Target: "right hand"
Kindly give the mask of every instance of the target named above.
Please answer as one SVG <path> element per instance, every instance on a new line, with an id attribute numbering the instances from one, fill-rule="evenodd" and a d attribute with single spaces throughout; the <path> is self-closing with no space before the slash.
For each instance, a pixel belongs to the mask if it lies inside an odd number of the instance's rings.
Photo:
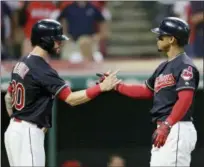
<path id="1" fill-rule="evenodd" d="M 97 80 L 96 84 L 102 83 L 107 76 L 109 76 L 110 71 L 108 74 L 108 72 L 106 73 L 96 73 L 96 76 L 99 77 L 98 82 Z"/>
<path id="2" fill-rule="evenodd" d="M 117 76 L 115 75 L 119 72 L 117 71 L 113 72 L 110 72 L 108 76 L 106 76 L 104 80 L 99 84 L 101 89 L 101 91 L 105 92 L 103 91 L 109 91 L 113 89 L 114 88 L 116 88 L 114 87 L 122 81 L 120 80 L 118 80 Z"/>

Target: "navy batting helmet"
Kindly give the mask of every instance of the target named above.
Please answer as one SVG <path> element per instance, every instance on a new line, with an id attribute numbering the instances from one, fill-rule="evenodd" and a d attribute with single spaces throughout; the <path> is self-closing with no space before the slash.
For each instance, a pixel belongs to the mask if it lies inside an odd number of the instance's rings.
<path id="1" fill-rule="evenodd" d="M 159 27 L 150 30 L 153 32 L 159 35 L 167 35 L 174 36 L 177 40 L 179 45 L 183 45 L 182 46 L 187 44 L 189 39 L 190 32 L 189 25 L 183 20 L 176 17 L 167 17 L 160 23 Z"/>
<path id="2" fill-rule="evenodd" d="M 31 41 L 32 45 L 34 46 L 38 45 L 39 46 L 50 53 L 52 52 L 54 45 L 54 41 L 58 40 L 56 41 L 68 40 L 68 37 L 64 35 L 63 34 L 63 29 L 61 24 L 57 21 L 49 19 L 43 19 L 34 24 L 33 28 L 32 26 Z"/>

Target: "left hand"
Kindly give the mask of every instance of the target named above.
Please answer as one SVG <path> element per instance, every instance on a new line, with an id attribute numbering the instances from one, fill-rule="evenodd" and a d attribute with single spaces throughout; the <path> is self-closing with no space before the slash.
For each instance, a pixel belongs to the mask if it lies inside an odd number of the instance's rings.
<path id="1" fill-rule="evenodd" d="M 169 122 L 162 122 L 159 126 L 155 131 L 152 137 L 152 141 L 154 146 L 159 148 L 163 146 L 165 143 L 170 132 L 171 126 L 167 123 Z"/>

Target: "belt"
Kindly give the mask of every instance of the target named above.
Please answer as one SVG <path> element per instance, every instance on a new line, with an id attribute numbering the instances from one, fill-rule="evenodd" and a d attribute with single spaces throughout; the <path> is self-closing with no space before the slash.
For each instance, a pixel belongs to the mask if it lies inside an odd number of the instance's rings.
<path id="1" fill-rule="evenodd" d="M 48 129 L 42 126 L 38 125 L 37 126 L 38 128 L 42 130 L 43 130 L 44 133 L 46 133 Z M 13 119 L 16 123 L 17 122 L 21 123 L 23 120 L 19 119 L 14 117 Z M 31 123 L 30 121 L 29 123 Z"/>

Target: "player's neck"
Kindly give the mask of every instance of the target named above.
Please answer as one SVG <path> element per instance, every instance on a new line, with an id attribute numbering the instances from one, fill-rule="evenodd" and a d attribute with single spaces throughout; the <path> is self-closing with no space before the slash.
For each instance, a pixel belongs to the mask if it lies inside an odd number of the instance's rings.
<path id="1" fill-rule="evenodd" d="M 180 47 L 171 47 L 167 53 L 168 59 L 169 61 L 173 59 L 179 55 L 180 54 L 184 52 L 184 49 Z"/>
<path id="2" fill-rule="evenodd" d="M 35 46 L 31 53 L 29 54 L 41 57 L 46 60 L 48 59 L 48 52 L 44 50 L 38 46 Z"/>

